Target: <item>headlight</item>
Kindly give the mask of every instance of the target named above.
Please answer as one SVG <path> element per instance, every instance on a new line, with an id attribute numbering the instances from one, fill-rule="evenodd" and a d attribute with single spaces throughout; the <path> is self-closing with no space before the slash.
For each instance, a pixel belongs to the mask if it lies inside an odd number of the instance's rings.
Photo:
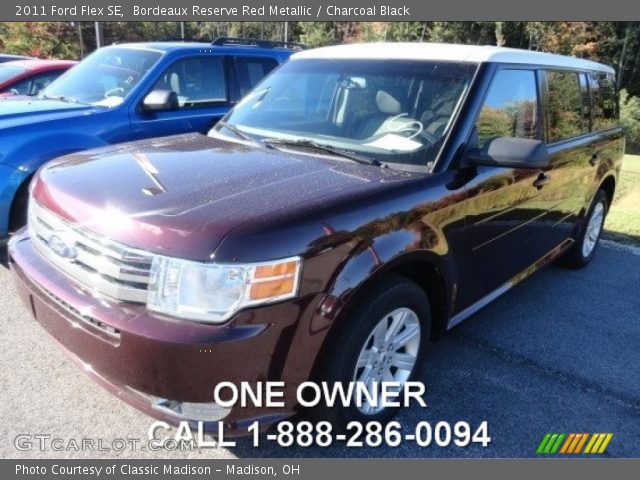
<path id="1" fill-rule="evenodd" d="M 224 322 L 239 310 L 247 306 L 271 303 L 297 296 L 301 262 L 299 256 L 270 262 L 251 264 L 211 264 L 195 262 L 160 256 L 155 256 L 152 263 L 147 306 L 151 310 L 182 318 L 212 323 Z"/>

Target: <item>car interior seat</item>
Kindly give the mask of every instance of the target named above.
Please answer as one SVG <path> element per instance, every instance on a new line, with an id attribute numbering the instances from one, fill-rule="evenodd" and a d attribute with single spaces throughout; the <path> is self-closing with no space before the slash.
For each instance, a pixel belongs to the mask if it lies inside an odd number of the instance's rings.
<path id="1" fill-rule="evenodd" d="M 418 121 L 408 116 L 408 108 L 402 101 L 401 95 L 394 95 L 383 89 L 376 91 L 375 102 L 378 113 L 373 115 L 369 115 L 358 129 L 357 134 L 357 138 L 368 138 L 400 130 L 405 127 Z"/>

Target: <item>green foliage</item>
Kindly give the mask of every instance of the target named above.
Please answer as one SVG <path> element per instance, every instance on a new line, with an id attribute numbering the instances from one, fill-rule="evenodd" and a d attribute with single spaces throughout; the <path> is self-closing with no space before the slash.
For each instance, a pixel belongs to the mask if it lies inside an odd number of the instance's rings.
<path id="1" fill-rule="evenodd" d="M 636 152 L 640 151 L 640 97 L 636 96 L 630 96 L 624 88 L 620 93 L 620 118 L 626 134 L 627 151 L 632 152 Z"/>
<path id="2" fill-rule="evenodd" d="M 513 134 L 513 118 L 503 110 L 495 109 L 490 107 L 486 107 L 482 109 L 476 125 L 479 145 L 483 145 L 488 140 L 495 137 L 510 136 Z"/>
<path id="3" fill-rule="evenodd" d="M 0 33 L 0 50 L 6 53 L 27 55 L 42 58 L 57 58 L 74 59 L 78 58 L 80 49 L 75 29 L 67 22 L 7 22 L 1 24 Z"/>
<path id="4" fill-rule="evenodd" d="M 310 47 L 316 47 L 336 44 L 340 43 L 341 39 L 338 33 L 335 22 L 303 22 L 300 26 L 301 31 L 300 42 Z"/>

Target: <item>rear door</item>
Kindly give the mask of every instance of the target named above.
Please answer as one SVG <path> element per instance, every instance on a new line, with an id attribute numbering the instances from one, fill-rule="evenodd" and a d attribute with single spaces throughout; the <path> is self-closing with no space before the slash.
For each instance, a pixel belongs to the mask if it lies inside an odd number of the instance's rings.
<path id="1" fill-rule="evenodd" d="M 266 76 L 274 70 L 279 64 L 275 58 L 262 56 L 233 56 L 233 69 L 234 77 L 230 88 L 232 101 L 235 103 L 245 96 L 250 91 Z"/>
<path id="2" fill-rule="evenodd" d="M 138 139 L 193 132 L 205 133 L 231 109 L 230 88 L 230 59 L 225 55 L 186 56 L 176 60 L 165 69 L 146 94 L 157 89 L 174 91 L 178 98 L 179 108 L 170 111 L 146 112 L 138 104 L 132 114 L 132 130 L 134 138 Z"/>
<path id="3" fill-rule="evenodd" d="M 542 197 L 550 205 L 556 205 L 547 217 L 554 225 L 546 241 L 551 248 L 571 236 L 576 225 L 589 183 L 589 177 L 593 175 L 594 136 L 590 134 L 591 129 L 589 113 L 590 105 L 587 73 L 568 70 L 546 69 L 544 73 L 544 85 L 546 132 L 547 147 L 552 159 L 552 168 L 548 174 L 553 177 L 550 187 L 544 191 Z"/>
<path id="4" fill-rule="evenodd" d="M 587 76 L 591 106 L 591 141 L 585 159 L 589 162 L 583 164 L 586 171 L 586 189 L 581 211 L 584 212 L 595 194 L 605 172 L 613 168 L 617 163 L 624 152 L 624 143 L 623 132 L 618 121 L 618 100 L 616 92 L 616 83 L 614 74 L 606 72 L 592 72 Z"/>

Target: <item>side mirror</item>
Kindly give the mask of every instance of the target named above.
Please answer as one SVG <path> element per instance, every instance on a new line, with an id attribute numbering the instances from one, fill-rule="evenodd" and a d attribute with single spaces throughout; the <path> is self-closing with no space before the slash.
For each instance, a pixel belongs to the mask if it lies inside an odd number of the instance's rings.
<path id="1" fill-rule="evenodd" d="M 148 112 L 170 111 L 178 109 L 179 105 L 177 95 L 174 91 L 159 89 L 150 92 L 144 99 L 141 105 L 142 110 Z"/>
<path id="2" fill-rule="evenodd" d="M 482 149 L 473 149 L 468 152 L 466 156 L 467 163 L 478 165 L 498 166 L 510 168 L 531 169 L 543 169 L 549 167 L 550 163 L 550 156 L 547 150 L 545 143 L 539 140 L 535 140 L 522 138 L 504 137 L 500 137 L 489 140 Z"/>

